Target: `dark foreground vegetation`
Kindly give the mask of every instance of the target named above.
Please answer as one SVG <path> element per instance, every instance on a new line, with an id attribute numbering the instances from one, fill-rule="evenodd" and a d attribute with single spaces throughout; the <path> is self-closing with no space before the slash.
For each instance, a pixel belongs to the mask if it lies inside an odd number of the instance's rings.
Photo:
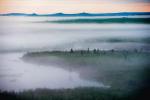
<path id="1" fill-rule="evenodd" d="M 135 91 L 136 92 L 125 94 L 119 93 L 113 90 L 104 89 L 96 88 L 84 88 L 66 89 L 53 90 L 47 89 L 41 89 L 31 90 L 20 92 L 0 92 L 0 99 L 3 100 L 148 100 L 150 99 L 149 94 L 150 93 L 149 88 L 145 86 L 146 87 L 144 87 L 140 89 Z"/>
<path id="2" fill-rule="evenodd" d="M 10 92 L 12 93 L 5 92 L 1 92 L 0 94 L 0 98 L 3 98 L 5 100 L 125 100 L 131 98 L 129 95 L 116 94 L 108 90 L 104 90 L 96 88 L 78 88 L 74 89 L 67 89 L 55 90 L 41 89 L 25 91 L 24 92 L 16 93 Z"/>

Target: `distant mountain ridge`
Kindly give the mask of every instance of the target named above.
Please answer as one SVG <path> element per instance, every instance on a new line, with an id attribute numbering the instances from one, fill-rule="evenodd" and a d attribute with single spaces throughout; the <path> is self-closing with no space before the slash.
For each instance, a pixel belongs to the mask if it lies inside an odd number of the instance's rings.
<path id="1" fill-rule="evenodd" d="M 38 14 L 34 13 L 30 14 L 22 13 L 14 13 L 0 14 L 0 16 L 56 16 L 60 17 L 58 16 L 66 17 L 81 16 L 129 16 L 144 15 L 150 15 L 150 12 L 126 12 L 112 13 L 88 13 L 82 12 L 84 13 L 79 13 L 69 14 L 61 13 L 47 14 Z"/>

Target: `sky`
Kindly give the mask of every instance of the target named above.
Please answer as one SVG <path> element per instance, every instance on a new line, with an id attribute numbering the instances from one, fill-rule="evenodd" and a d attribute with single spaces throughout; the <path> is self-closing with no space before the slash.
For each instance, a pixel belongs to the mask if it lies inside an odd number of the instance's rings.
<path id="1" fill-rule="evenodd" d="M 97 13 L 114 12 L 150 12 L 150 0 L 0 0 L 0 13 L 37 13 L 41 14 L 52 13 L 56 13 L 60 12 L 67 13 L 78 13 L 82 12 Z"/>

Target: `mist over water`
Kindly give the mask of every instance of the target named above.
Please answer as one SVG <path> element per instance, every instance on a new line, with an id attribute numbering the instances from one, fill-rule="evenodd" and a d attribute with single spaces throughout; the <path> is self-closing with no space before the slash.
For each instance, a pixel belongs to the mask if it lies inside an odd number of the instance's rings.
<path id="1" fill-rule="evenodd" d="M 29 52 L 42 51 L 65 50 L 70 50 L 71 48 L 76 49 L 85 49 L 89 48 L 91 49 L 98 48 L 102 50 L 109 50 L 113 49 L 118 50 L 134 50 L 134 49 L 146 51 L 150 51 L 150 33 L 149 35 L 150 29 L 150 24 L 91 24 L 70 24 L 48 23 L 37 23 L 43 21 L 49 21 L 67 19 L 72 19 L 72 17 L 30 17 L 23 17 L 1 16 L 0 19 L 0 61 L 0 90 L 15 90 L 17 91 L 26 89 L 45 88 L 55 89 L 62 88 L 72 88 L 84 86 L 99 87 L 110 87 L 100 82 L 91 80 L 87 80 L 88 78 L 84 79 L 81 74 L 73 70 L 69 71 L 62 68 L 58 66 L 48 65 L 48 66 L 25 62 L 21 59 L 24 54 Z"/>
<path id="2" fill-rule="evenodd" d="M 129 44 L 129 47 L 133 46 L 132 48 L 142 47 L 143 45 L 147 47 L 148 49 L 149 45 L 144 43 L 145 42 L 144 40 L 145 38 L 149 38 L 150 25 L 148 24 L 65 24 L 45 23 L 36 23 L 34 22 L 49 20 L 58 20 L 63 19 L 65 18 L 57 17 L 6 17 L 1 17 L 1 24 L 0 31 L 1 29 L 0 47 L 1 45 L 0 51 L 21 51 L 40 50 L 45 50 L 64 49 L 68 49 L 73 48 L 78 49 L 84 49 L 88 48 L 88 47 L 92 49 L 94 48 L 107 49 L 111 47 L 112 48 L 122 48 L 123 43 L 126 48 Z M 135 39 L 133 40 L 144 38 L 142 42 L 140 43 L 131 42 L 126 41 L 120 44 L 119 46 L 118 42 L 114 43 L 115 42 L 111 43 L 107 41 L 101 43 L 101 42 L 92 41 L 88 42 L 87 40 L 93 40 L 97 39 L 101 40 L 106 38 L 107 40 L 112 39 L 122 38 L 129 39 Z M 70 17 L 66 19 L 71 19 Z"/>

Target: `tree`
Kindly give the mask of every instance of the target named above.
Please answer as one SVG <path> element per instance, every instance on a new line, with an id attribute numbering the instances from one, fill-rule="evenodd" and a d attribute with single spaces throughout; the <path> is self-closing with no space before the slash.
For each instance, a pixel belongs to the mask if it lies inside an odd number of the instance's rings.
<path id="1" fill-rule="evenodd" d="M 74 52 L 72 48 L 71 47 L 70 53 L 73 53 Z"/>
<path id="2" fill-rule="evenodd" d="M 94 48 L 93 53 L 96 53 L 98 51 L 95 49 Z"/>
<path id="3" fill-rule="evenodd" d="M 90 52 L 89 47 L 87 51 L 89 54 Z"/>

